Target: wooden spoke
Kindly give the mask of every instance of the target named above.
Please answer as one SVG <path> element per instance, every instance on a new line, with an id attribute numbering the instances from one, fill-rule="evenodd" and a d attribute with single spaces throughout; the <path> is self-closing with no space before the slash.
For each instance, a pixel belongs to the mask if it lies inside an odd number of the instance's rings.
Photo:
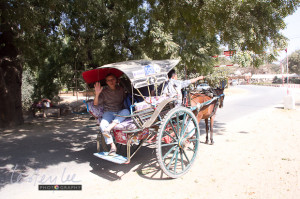
<path id="1" fill-rule="evenodd" d="M 180 154 L 181 160 L 182 171 L 184 171 L 184 166 L 183 159 L 182 150 L 180 150 Z"/>
<path id="2" fill-rule="evenodd" d="M 177 128 L 176 130 L 172 122 L 168 122 L 170 123 L 173 130 L 175 134 L 177 139 L 180 139 L 178 137 L 178 133 Z"/>
<path id="3" fill-rule="evenodd" d="M 167 167 L 168 171 L 170 169 L 168 168 L 172 165 L 171 164 L 173 161 L 176 153 L 178 153 L 178 149 L 180 148 L 176 148 L 176 149 Z"/>
<path id="4" fill-rule="evenodd" d="M 186 114 L 187 115 L 185 112 L 184 115 L 182 122 L 181 128 L 180 137 L 183 136 L 185 128 L 184 129 L 185 125 Z"/>
<path id="5" fill-rule="evenodd" d="M 174 146 L 164 155 L 163 160 L 169 155 L 171 151 L 173 151 L 176 146 Z"/>
<path id="6" fill-rule="evenodd" d="M 196 129 L 196 128 L 195 126 L 192 130 L 185 135 L 184 139 L 187 138 L 187 137 L 190 133 Z"/>
<path id="7" fill-rule="evenodd" d="M 178 143 L 176 142 L 172 143 L 164 144 L 160 145 L 163 147 L 167 146 L 178 145 Z"/>
<path id="8" fill-rule="evenodd" d="M 186 130 L 186 129 L 188 126 L 189 125 L 185 125 L 184 128 L 183 130 L 182 128 L 182 136 L 184 136 L 184 134 Z M 189 123 L 190 122 L 192 118 L 190 118 L 188 122 Z M 183 123 L 183 125 L 184 125 L 184 124 Z"/>
<path id="9" fill-rule="evenodd" d="M 190 162 L 190 161 L 186 154 L 184 149 L 182 149 L 183 153 L 186 158 L 188 162 L 189 164 Z"/>
<path id="10" fill-rule="evenodd" d="M 176 142 L 177 140 L 166 131 L 163 132 L 165 133 Z"/>
<path id="11" fill-rule="evenodd" d="M 174 174 L 176 174 L 176 170 L 178 157 L 178 153 L 177 151 L 175 162 L 174 170 Z"/>
<path id="12" fill-rule="evenodd" d="M 179 116 L 177 111 L 176 115 L 177 129 L 178 135 L 179 133 L 179 122 L 180 124 L 179 120 Z"/>

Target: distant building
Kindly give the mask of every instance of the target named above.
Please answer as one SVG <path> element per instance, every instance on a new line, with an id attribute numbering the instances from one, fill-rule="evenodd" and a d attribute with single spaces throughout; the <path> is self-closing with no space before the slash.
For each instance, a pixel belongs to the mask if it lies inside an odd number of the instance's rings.
<path id="1" fill-rule="evenodd" d="M 300 75 L 294 74 L 255 74 L 251 76 L 251 82 L 256 82 L 254 83 L 261 82 L 268 83 L 272 83 L 273 79 L 276 77 L 280 79 L 288 77 L 289 78 L 300 78 Z"/>

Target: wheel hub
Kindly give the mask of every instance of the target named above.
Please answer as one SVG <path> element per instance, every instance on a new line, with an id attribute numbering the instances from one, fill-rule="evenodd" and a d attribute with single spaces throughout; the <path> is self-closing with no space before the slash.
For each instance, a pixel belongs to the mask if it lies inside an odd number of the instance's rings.
<path id="1" fill-rule="evenodd" d="M 189 144 L 189 142 L 186 138 L 184 139 L 180 139 L 178 142 L 179 147 L 183 149 L 184 148 Z"/>

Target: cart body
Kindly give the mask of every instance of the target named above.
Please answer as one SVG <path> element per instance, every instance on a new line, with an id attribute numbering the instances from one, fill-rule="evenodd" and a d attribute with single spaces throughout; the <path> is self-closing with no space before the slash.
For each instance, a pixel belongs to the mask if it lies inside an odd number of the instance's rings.
<path id="1" fill-rule="evenodd" d="M 156 144 L 156 154 L 158 162 L 161 168 L 169 177 L 178 178 L 187 172 L 191 167 L 197 155 L 200 135 L 200 131 L 197 119 L 195 115 L 204 105 L 198 104 L 192 108 L 188 103 L 184 106 L 179 106 L 174 98 L 169 98 L 161 94 L 165 84 L 168 79 L 167 73 L 178 64 L 179 60 L 160 60 L 156 61 L 142 60 L 135 60 L 110 64 L 91 70 L 83 72 L 82 76 L 87 84 L 92 87 L 95 82 L 103 81 L 108 73 L 112 73 L 124 80 L 127 80 L 127 84 L 123 82 L 123 85 L 130 97 L 131 102 L 129 107 L 131 114 L 126 117 L 125 121 L 119 124 L 114 128 L 112 133 L 115 139 L 115 142 L 126 147 L 126 154 L 118 154 L 114 156 L 109 156 L 101 131 L 97 135 L 97 152 L 93 154 L 102 159 L 121 164 L 128 164 L 137 151 L 146 142 Z M 89 103 L 87 108 L 94 116 L 96 111 L 93 103 Z M 155 96 L 151 96 L 151 90 L 154 90 Z M 101 121 L 101 113 L 96 116 Z M 134 99 L 137 98 L 143 99 L 138 102 Z M 142 90 L 148 91 L 148 96 Z M 206 104 L 211 103 L 214 99 L 210 102 L 206 102 Z M 133 144 L 136 147 L 132 150 Z"/>

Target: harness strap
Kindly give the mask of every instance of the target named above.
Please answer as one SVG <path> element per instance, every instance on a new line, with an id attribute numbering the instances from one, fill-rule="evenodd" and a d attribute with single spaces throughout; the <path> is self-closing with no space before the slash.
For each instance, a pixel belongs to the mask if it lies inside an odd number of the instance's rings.
<path id="1" fill-rule="evenodd" d="M 220 98 L 225 95 L 223 94 L 221 94 L 215 98 L 217 98 L 217 101 L 210 116 L 208 117 L 210 118 L 215 115 L 216 112 L 220 102 Z"/>
<path id="2" fill-rule="evenodd" d="M 218 96 L 217 100 L 216 104 L 215 104 L 212 112 L 209 117 L 210 118 L 215 115 L 217 109 L 219 105 L 219 98 Z"/>
<path id="3" fill-rule="evenodd" d="M 216 96 L 212 98 L 212 99 L 202 103 L 200 105 L 198 112 L 205 106 L 207 106 L 214 102 L 215 100 L 216 102 L 216 104 L 215 104 L 212 112 L 209 117 L 210 118 L 215 114 L 220 102 L 220 100 L 219 102 L 220 97 L 224 96 L 224 94 L 220 94 L 219 96 Z M 195 96 L 194 98 L 196 98 Z M 192 98 L 191 100 L 193 100 Z"/>

